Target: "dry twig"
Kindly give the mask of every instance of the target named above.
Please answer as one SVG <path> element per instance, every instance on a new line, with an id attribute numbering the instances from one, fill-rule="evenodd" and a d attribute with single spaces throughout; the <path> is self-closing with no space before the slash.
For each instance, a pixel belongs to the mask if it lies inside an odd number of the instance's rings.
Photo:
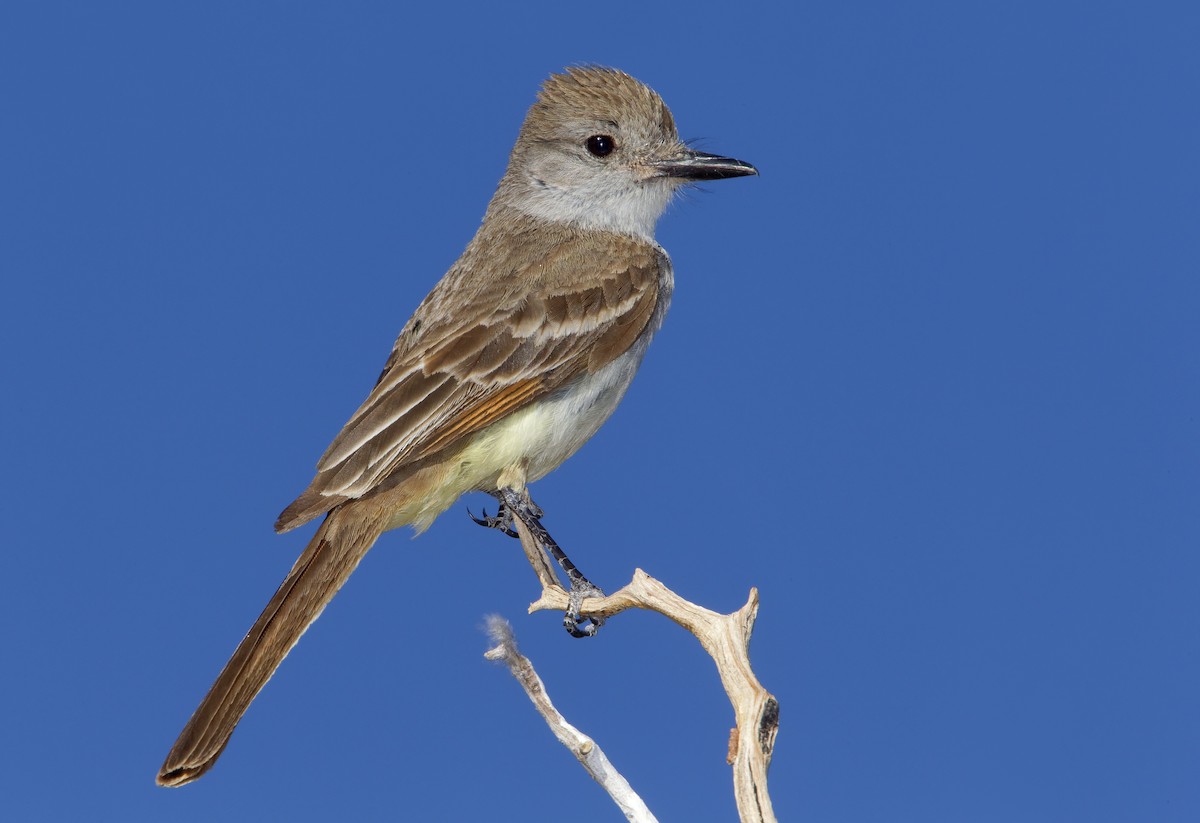
<path id="1" fill-rule="evenodd" d="M 487 618 L 488 634 L 497 645 L 485 654 L 488 659 L 505 663 L 523 688 L 558 740 L 570 750 L 588 772 L 609 794 L 627 818 L 635 823 L 657 823 L 657 820 L 625 779 L 612 765 L 600 747 L 589 737 L 567 722 L 553 705 L 531 662 L 519 652 L 511 626 L 501 617 L 493 615 Z"/>
<path id="2" fill-rule="evenodd" d="M 758 589 L 751 589 L 748 601 L 742 608 L 730 614 L 722 615 L 687 601 L 638 568 L 627 586 L 603 598 L 590 598 L 584 601 L 584 614 L 606 618 L 630 608 L 642 608 L 663 614 L 694 635 L 715 662 L 724 688 L 734 709 L 736 725 L 730 735 L 728 761 L 733 767 L 735 799 L 743 823 L 772 823 L 775 819 L 767 789 L 767 770 L 771 760 L 779 719 L 779 703 L 756 679 L 749 662 L 748 648 L 758 608 Z M 543 586 L 542 596 L 530 606 L 529 611 L 548 610 L 563 611 L 568 608 L 568 595 L 560 585 L 548 560 L 518 518 L 516 525 L 524 549 Z"/>

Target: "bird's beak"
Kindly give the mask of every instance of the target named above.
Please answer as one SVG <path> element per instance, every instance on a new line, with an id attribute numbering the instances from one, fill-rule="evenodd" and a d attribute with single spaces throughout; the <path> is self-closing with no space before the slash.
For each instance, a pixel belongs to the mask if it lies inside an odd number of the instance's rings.
<path id="1" fill-rule="evenodd" d="M 677 156 L 657 161 L 652 164 L 657 176 L 678 178 L 690 180 L 714 180 L 759 174 L 757 170 L 752 164 L 731 158 L 697 151 L 685 148 Z"/>

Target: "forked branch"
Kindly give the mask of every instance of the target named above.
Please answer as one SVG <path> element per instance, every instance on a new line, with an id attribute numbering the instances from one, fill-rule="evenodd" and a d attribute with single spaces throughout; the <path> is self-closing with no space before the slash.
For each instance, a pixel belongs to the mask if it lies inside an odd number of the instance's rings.
<path id="1" fill-rule="evenodd" d="M 767 789 L 767 775 L 779 723 L 779 705 L 775 698 L 760 685 L 750 666 L 748 648 L 759 604 L 757 589 L 752 588 L 746 605 L 731 614 L 720 614 L 687 601 L 638 568 L 627 586 L 603 598 L 590 598 L 584 601 L 584 612 L 590 616 L 609 617 L 630 608 L 640 608 L 663 614 L 695 636 L 714 661 L 724 688 L 734 710 L 736 726 L 731 730 L 727 760 L 733 768 L 735 799 L 743 823 L 766 823 L 776 821 Z M 542 596 L 530 606 L 529 611 L 547 610 L 564 611 L 569 606 L 569 596 L 560 585 L 549 562 L 521 522 L 516 522 L 522 545 L 543 587 Z"/>

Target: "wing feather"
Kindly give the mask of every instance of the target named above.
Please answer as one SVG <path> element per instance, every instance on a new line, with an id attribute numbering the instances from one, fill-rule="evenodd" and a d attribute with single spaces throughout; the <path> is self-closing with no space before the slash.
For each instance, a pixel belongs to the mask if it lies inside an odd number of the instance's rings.
<path id="1" fill-rule="evenodd" d="M 280 516 L 275 528 L 286 531 L 321 514 L 345 500 L 366 495 L 402 467 L 453 446 L 584 373 L 595 372 L 628 350 L 651 322 L 658 304 L 660 279 L 669 276 L 669 263 L 659 248 L 635 239 L 606 235 L 603 243 L 550 243 L 544 256 L 522 267 L 508 266 L 504 277 L 472 275 L 471 247 L 418 309 L 401 334 L 375 388 L 322 456 L 312 485 Z"/>

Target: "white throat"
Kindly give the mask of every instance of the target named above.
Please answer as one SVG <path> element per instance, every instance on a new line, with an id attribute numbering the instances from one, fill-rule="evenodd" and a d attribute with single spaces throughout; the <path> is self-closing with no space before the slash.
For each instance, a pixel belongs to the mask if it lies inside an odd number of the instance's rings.
<path id="1" fill-rule="evenodd" d="M 531 176 L 527 179 L 516 182 L 509 205 L 533 217 L 553 222 L 570 224 L 583 228 L 608 231 L 637 237 L 653 243 L 656 223 L 671 199 L 675 187 L 669 180 L 655 179 L 640 182 L 614 175 L 573 182 L 569 189 Z"/>

